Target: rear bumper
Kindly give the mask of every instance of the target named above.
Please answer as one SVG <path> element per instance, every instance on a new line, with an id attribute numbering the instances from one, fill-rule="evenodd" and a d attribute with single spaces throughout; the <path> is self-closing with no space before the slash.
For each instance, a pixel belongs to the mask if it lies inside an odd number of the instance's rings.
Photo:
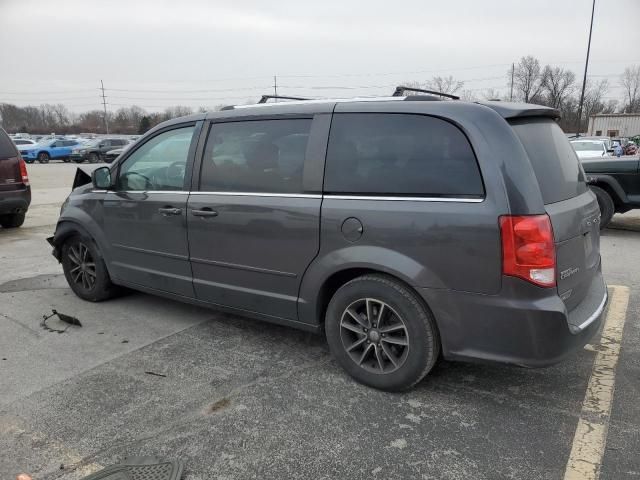
<path id="1" fill-rule="evenodd" d="M 31 201 L 31 195 L 30 188 L 27 187 L 20 190 L 4 191 L 0 191 L 0 214 L 9 214 L 26 212 L 27 211 Z"/>
<path id="2" fill-rule="evenodd" d="M 596 334 L 601 325 L 607 300 L 607 290 L 599 268 L 588 293 L 583 301 L 571 312 L 567 312 L 565 305 L 554 289 L 540 288 L 516 278 L 503 277 L 503 290 L 499 296 L 495 296 L 427 289 L 419 290 L 433 311 L 440 331 L 444 357 L 453 360 L 475 360 L 507 363 L 530 367 L 541 367 L 555 364 L 582 347 Z"/>

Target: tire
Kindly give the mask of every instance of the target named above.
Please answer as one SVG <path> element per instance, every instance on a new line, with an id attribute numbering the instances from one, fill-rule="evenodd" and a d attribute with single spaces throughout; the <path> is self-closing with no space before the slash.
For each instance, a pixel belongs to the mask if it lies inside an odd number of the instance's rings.
<path id="1" fill-rule="evenodd" d="M 95 302 L 106 300 L 115 296 L 119 293 L 119 288 L 111 282 L 105 263 L 95 243 L 92 239 L 76 233 L 64 241 L 61 252 L 62 265 L 65 277 L 70 287 L 77 296 L 85 300 Z"/>
<path id="2" fill-rule="evenodd" d="M 601 214 L 600 225 L 600 229 L 606 228 L 610 222 L 615 212 L 615 206 L 612 197 L 603 189 L 597 186 L 590 186 L 590 188 L 595 195 L 596 195 Z"/>
<path id="3" fill-rule="evenodd" d="M 84 159 L 82 158 L 78 159 L 74 159 L 73 162 L 79 164 L 84 162 Z"/>
<path id="4" fill-rule="evenodd" d="M 95 163 L 99 163 L 100 161 L 100 155 L 94 152 L 93 152 L 89 154 L 88 161 L 93 164 Z"/>
<path id="5" fill-rule="evenodd" d="M 70 162 L 70 158 L 68 157 L 64 157 L 63 160 L 64 163 L 68 163 Z"/>
<path id="6" fill-rule="evenodd" d="M 39 163 L 44 164 L 49 163 L 50 159 L 50 157 L 48 153 L 46 152 L 40 152 L 37 157 Z"/>
<path id="7" fill-rule="evenodd" d="M 413 387 L 432 369 L 440 353 L 439 335 L 433 317 L 416 293 L 403 284 L 388 276 L 373 274 L 355 278 L 340 287 L 329 302 L 325 319 L 325 329 L 328 344 L 334 358 L 355 380 L 368 386 L 387 391 L 401 391 Z"/>
<path id="8" fill-rule="evenodd" d="M 24 213 L 8 214 L 0 215 L 0 225 L 4 228 L 16 228 L 21 226 L 24 222 L 26 213 L 22 212 Z"/>

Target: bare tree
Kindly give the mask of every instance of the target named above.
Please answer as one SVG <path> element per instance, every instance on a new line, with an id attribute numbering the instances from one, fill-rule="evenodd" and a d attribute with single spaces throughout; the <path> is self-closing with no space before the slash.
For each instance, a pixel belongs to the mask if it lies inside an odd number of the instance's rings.
<path id="1" fill-rule="evenodd" d="M 427 82 L 428 89 L 434 90 L 438 92 L 449 94 L 454 94 L 463 88 L 464 82 L 456 80 L 453 76 L 444 77 L 436 76 Z"/>
<path id="2" fill-rule="evenodd" d="M 542 79 L 540 63 L 535 57 L 531 56 L 521 57 L 513 72 L 514 80 L 514 88 L 519 98 L 526 103 L 531 103 L 535 101 L 539 101 L 539 97 L 542 90 Z M 511 73 L 511 69 L 508 73 L 510 79 Z"/>
<path id="3" fill-rule="evenodd" d="M 544 93 L 546 105 L 558 109 L 560 109 L 563 104 L 574 91 L 575 83 L 575 75 L 572 71 L 564 69 L 560 67 L 553 67 L 546 65 L 541 74 L 541 85 Z"/>
<path id="4" fill-rule="evenodd" d="M 488 88 L 482 93 L 482 97 L 486 100 L 508 100 L 508 96 L 505 96 L 504 93 L 494 88 Z"/>
<path id="5" fill-rule="evenodd" d="M 624 110 L 627 113 L 633 113 L 640 112 L 640 65 L 634 65 L 626 68 L 621 76 L 620 84 L 624 89 L 625 101 Z"/>

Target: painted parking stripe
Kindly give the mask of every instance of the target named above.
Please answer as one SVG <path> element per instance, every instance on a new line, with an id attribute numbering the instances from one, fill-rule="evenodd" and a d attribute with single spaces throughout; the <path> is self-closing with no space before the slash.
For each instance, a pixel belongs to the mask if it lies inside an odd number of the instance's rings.
<path id="1" fill-rule="evenodd" d="M 574 437 L 571 453 L 566 467 L 564 480 L 593 480 L 598 479 L 605 448 L 614 393 L 616 368 L 618 360 L 629 298 L 629 288 L 622 286 L 610 286 L 610 301 L 601 339 L 600 344 L 591 348 L 597 352 L 583 403 L 580 417 Z"/>

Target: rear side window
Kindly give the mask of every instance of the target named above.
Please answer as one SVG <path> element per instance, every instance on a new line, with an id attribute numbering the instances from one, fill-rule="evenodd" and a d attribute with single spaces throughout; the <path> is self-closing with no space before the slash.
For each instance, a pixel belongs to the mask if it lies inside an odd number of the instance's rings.
<path id="1" fill-rule="evenodd" d="M 17 153 L 16 149 L 12 141 L 9 137 L 4 130 L 0 129 L 0 159 L 12 157 L 16 157 Z"/>
<path id="2" fill-rule="evenodd" d="M 345 114 L 334 114 L 332 122 L 327 157 L 324 190 L 329 193 L 364 194 L 375 195 L 476 197 L 484 194 L 482 180 L 474 153 L 465 135 L 455 126 L 441 119 L 422 115 L 400 114 Z"/>
<path id="3" fill-rule="evenodd" d="M 576 155 L 570 143 L 557 123 L 550 119 L 542 119 L 531 118 L 527 119 L 513 120 L 510 123 L 526 151 L 536 176 L 545 205 L 572 198 L 585 192 L 586 186 L 584 175 Z"/>
<path id="4" fill-rule="evenodd" d="M 280 193 L 299 193 L 303 191 L 302 179 L 307 146 L 312 119 L 283 119 L 281 120 L 255 120 L 213 124 L 208 135 L 201 171 L 200 190 L 205 191 Z"/>

